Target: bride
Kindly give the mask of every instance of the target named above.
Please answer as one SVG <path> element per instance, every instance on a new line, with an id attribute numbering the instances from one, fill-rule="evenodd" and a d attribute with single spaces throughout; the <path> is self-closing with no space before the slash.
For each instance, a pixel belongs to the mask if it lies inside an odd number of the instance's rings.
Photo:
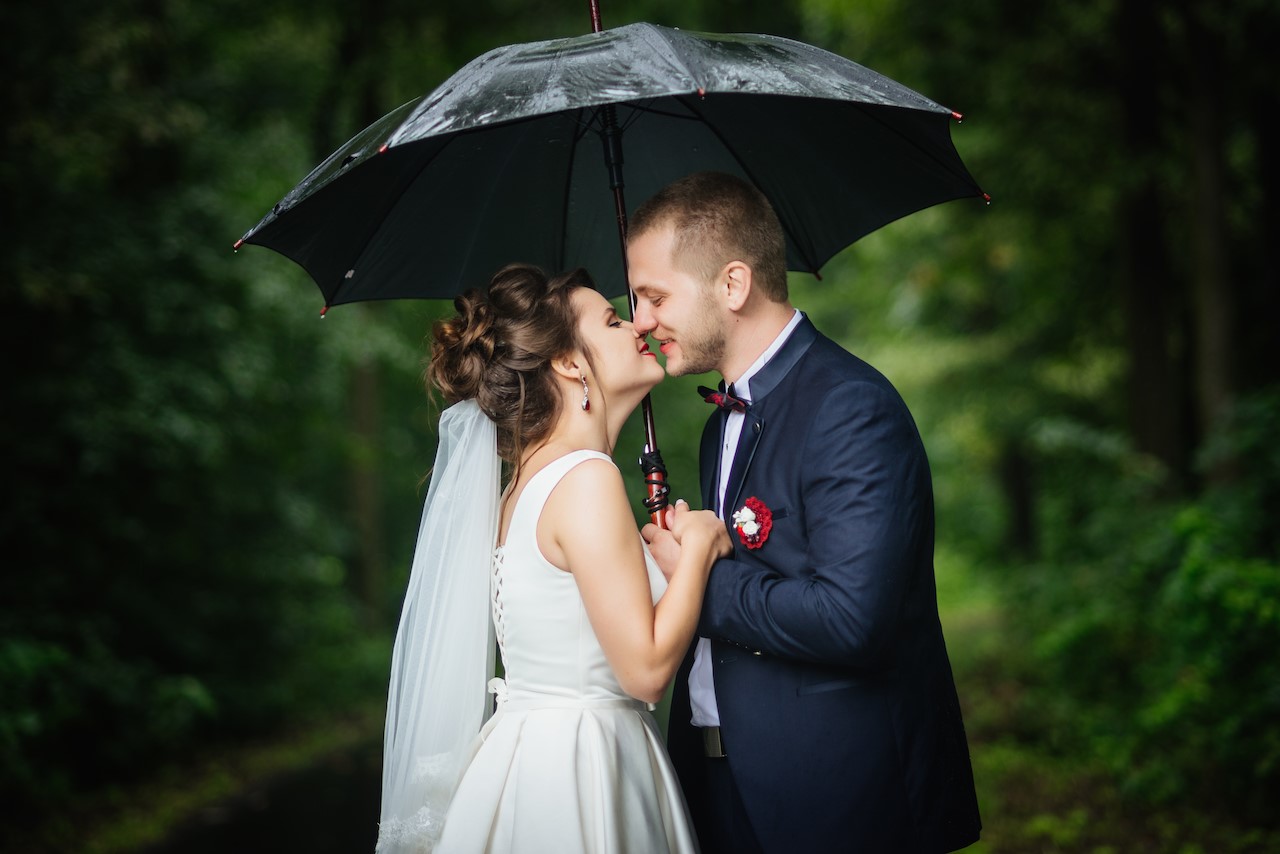
<path id="1" fill-rule="evenodd" d="M 643 340 L 579 271 L 549 281 L 538 268 L 514 264 L 496 273 L 486 294 L 473 290 L 454 300 L 459 316 L 435 325 L 428 377 L 452 405 L 441 416 L 439 445 L 393 657 L 385 742 L 379 852 L 626 852 L 695 851 L 697 842 L 649 704 L 659 701 L 691 643 L 710 566 L 732 549 L 723 522 L 680 501 L 667 518 L 682 551 L 674 572 L 664 579 L 637 531 L 620 473 L 609 457 L 625 419 L 665 374 Z M 501 653 L 506 679 L 490 679 L 494 637 Z M 498 494 L 502 460 L 511 474 L 505 491 Z M 497 707 L 488 721 L 489 692 Z"/>

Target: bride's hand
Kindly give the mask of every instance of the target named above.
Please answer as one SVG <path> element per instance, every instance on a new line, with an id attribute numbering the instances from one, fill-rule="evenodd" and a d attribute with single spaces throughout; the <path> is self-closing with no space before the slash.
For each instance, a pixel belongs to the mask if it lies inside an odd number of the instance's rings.
<path id="1" fill-rule="evenodd" d="M 704 548 L 712 559 L 726 557 L 732 554 L 732 545 L 723 521 L 709 510 L 692 511 L 684 501 L 680 500 L 667 520 L 675 541 L 683 547 Z"/>
<path id="2" fill-rule="evenodd" d="M 670 530 L 676 512 L 673 508 L 669 507 L 664 510 L 664 529 L 652 523 L 645 524 L 641 530 L 641 536 L 648 545 L 650 552 L 663 575 L 669 583 L 677 567 L 680 555 L 680 545 Z"/>

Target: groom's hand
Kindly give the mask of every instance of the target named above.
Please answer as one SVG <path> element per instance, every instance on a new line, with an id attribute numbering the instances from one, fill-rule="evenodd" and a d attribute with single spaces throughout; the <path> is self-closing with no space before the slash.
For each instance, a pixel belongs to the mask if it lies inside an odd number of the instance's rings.
<path id="1" fill-rule="evenodd" d="M 671 531 L 675 513 L 674 506 L 663 509 L 665 528 L 660 528 L 652 523 L 646 524 L 641 530 L 641 534 L 665 578 L 670 581 L 678 563 L 680 547 Z"/>

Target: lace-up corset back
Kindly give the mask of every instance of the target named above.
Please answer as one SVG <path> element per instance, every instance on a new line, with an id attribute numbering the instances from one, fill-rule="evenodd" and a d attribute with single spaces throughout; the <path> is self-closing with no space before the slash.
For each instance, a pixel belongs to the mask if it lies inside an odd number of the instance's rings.
<path id="1" fill-rule="evenodd" d="M 507 692 L 513 698 L 535 695 L 596 699 L 625 697 L 590 624 L 573 575 L 548 562 L 537 545 L 537 525 L 548 497 L 563 477 L 578 464 L 590 459 L 613 460 L 600 452 L 580 450 L 557 459 L 532 476 L 517 499 L 504 544 L 495 553 L 492 593 L 495 626 L 504 665 Z M 646 561 L 655 601 L 665 587 L 665 580 L 646 552 Z M 582 536 L 590 536 L 589 511 L 583 513 Z"/>

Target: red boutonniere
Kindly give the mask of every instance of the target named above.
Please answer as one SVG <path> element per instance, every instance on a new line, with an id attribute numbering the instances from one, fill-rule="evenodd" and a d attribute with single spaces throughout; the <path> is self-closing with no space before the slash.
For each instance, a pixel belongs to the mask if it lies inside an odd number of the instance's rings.
<path id="1" fill-rule="evenodd" d="M 733 513 L 732 517 L 734 525 L 743 544 L 749 549 L 758 549 L 765 543 L 771 530 L 773 522 L 772 511 L 756 497 L 749 497 L 743 508 Z"/>

